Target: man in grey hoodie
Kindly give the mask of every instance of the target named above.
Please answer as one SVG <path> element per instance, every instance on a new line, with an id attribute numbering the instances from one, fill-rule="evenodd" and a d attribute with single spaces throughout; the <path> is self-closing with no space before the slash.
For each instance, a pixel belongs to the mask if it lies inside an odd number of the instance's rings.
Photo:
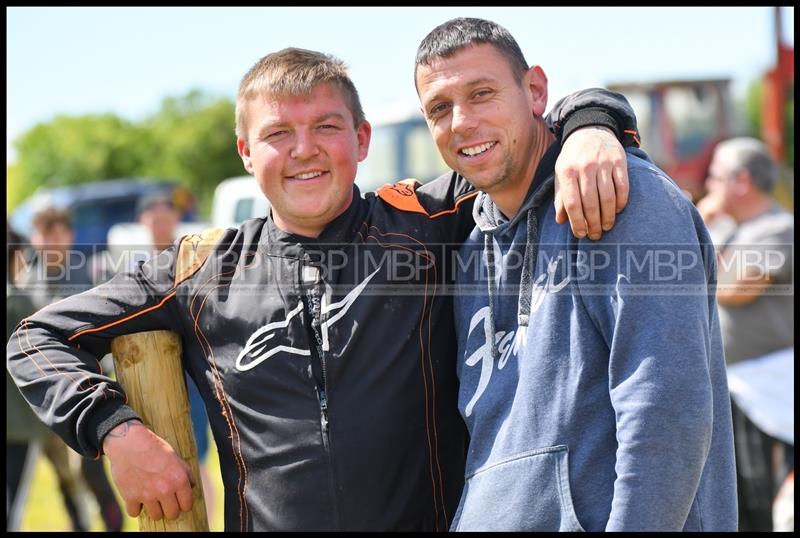
<path id="1" fill-rule="evenodd" d="M 427 122 L 444 160 L 480 190 L 473 211 L 477 226 L 460 252 L 456 314 L 458 341 L 459 407 L 470 433 L 465 486 L 451 530 L 730 531 L 737 529 L 735 473 L 730 404 L 715 296 L 716 272 L 713 246 L 700 215 L 676 185 L 637 148 L 628 148 L 629 202 L 613 229 L 596 242 L 575 238 L 567 224 L 558 224 L 554 218 L 554 169 L 558 146 L 542 119 L 547 100 L 547 78 L 539 66 L 529 67 L 513 37 L 504 28 L 487 20 L 458 18 L 438 26 L 419 45 L 414 78 Z"/>

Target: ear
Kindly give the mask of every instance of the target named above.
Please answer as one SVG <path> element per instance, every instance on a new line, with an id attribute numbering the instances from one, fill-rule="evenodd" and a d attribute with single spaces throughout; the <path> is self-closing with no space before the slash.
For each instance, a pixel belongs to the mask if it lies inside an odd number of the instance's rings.
<path id="1" fill-rule="evenodd" d="M 254 175 L 252 162 L 251 160 L 249 144 L 246 140 L 237 137 L 237 150 L 243 162 L 245 170 L 250 174 Z"/>
<path id="2" fill-rule="evenodd" d="M 542 68 L 537 65 L 533 65 L 527 72 L 524 77 L 523 81 L 527 89 L 530 93 L 530 106 L 535 117 L 542 117 L 546 109 L 548 96 L 547 77 Z"/>
<path id="3" fill-rule="evenodd" d="M 365 120 L 359 126 L 356 130 L 358 148 L 357 152 L 358 158 L 358 162 L 362 162 L 368 155 L 369 144 L 371 139 L 371 124 Z"/>

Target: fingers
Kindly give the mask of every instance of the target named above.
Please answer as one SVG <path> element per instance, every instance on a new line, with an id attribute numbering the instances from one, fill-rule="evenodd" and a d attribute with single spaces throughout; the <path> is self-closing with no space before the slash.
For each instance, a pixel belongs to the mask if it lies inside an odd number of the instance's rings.
<path id="1" fill-rule="evenodd" d="M 613 173 L 611 167 L 599 167 L 597 186 L 599 199 L 601 223 L 603 231 L 608 231 L 613 227 L 617 210 L 616 201 L 616 190 L 613 178 Z"/>
<path id="2" fill-rule="evenodd" d="M 155 521 L 165 518 L 169 520 L 177 519 L 181 512 L 187 512 L 191 510 L 194 499 L 192 490 L 190 469 L 188 465 L 184 468 L 179 468 L 170 480 L 161 479 L 152 484 L 147 493 L 143 492 L 132 500 L 125 500 L 126 512 L 132 517 L 140 517 L 142 510 L 151 519 Z"/>
<path id="3" fill-rule="evenodd" d="M 593 164 L 581 168 L 580 186 L 581 204 L 588 231 L 589 238 L 593 240 L 599 240 L 602 234 L 601 211 L 598 190 L 598 167 Z"/>
<path id="4" fill-rule="evenodd" d="M 185 469 L 186 476 L 188 479 L 190 488 L 194 488 L 197 484 L 195 479 L 193 476 L 192 471 L 190 466 L 187 462 L 183 461 L 184 471 Z"/>
<path id="5" fill-rule="evenodd" d="M 154 500 L 150 500 L 143 503 L 145 512 L 149 518 L 155 521 L 161 520 L 164 514 L 158 501 Z"/>
<path id="6" fill-rule="evenodd" d="M 564 205 L 562 201 L 560 192 L 559 187 L 559 181 L 555 181 L 555 186 L 554 203 L 556 215 L 555 216 L 556 222 L 559 224 L 564 224 L 567 220 L 567 214 Z"/>
<path id="7" fill-rule="evenodd" d="M 562 143 L 562 150 L 555 165 L 557 182 L 560 189 L 554 197 L 556 223 L 563 224 L 569 218 L 572 231 L 578 239 L 588 236 L 594 240 L 600 239 L 603 231 L 608 231 L 615 225 L 616 215 L 628 204 L 629 190 L 629 180 L 627 172 L 627 161 L 624 150 L 612 132 L 605 128 L 591 126 L 578 129 Z"/>
<path id="8" fill-rule="evenodd" d="M 185 486 L 179 488 L 176 492 L 176 497 L 179 508 L 182 512 L 187 512 L 191 510 L 194 500 L 192 488 L 194 485 L 193 483 L 190 487 L 188 481 Z"/>
<path id="9" fill-rule="evenodd" d="M 579 183 L 576 176 L 568 175 L 562 184 L 560 199 L 563 205 L 563 211 L 569 219 L 572 231 L 575 236 L 580 239 L 586 236 L 587 230 L 587 224 L 584 215 L 584 209 L 582 203 Z"/>
<path id="10" fill-rule="evenodd" d="M 137 501 L 125 501 L 126 512 L 127 512 L 129 516 L 134 517 L 138 517 L 142 509 L 142 504 Z"/>
<path id="11" fill-rule="evenodd" d="M 173 520 L 177 519 L 181 512 L 178 500 L 175 494 L 170 494 L 161 497 L 157 500 L 144 501 L 144 511 L 150 519 L 157 521 L 163 518 L 167 520 Z"/>
<path id="12" fill-rule="evenodd" d="M 621 212 L 628 203 L 629 191 L 629 179 L 627 171 L 627 158 L 623 150 L 621 153 L 621 159 L 616 161 L 613 165 L 613 178 L 616 195 L 616 213 Z"/>
<path id="13" fill-rule="evenodd" d="M 170 494 L 160 499 L 160 506 L 162 510 L 164 517 L 168 520 L 173 520 L 177 518 L 181 512 L 178 500 L 175 494 Z"/>

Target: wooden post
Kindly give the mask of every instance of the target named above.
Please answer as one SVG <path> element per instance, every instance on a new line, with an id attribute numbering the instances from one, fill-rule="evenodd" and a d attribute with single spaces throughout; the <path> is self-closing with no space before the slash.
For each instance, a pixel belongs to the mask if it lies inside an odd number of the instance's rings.
<path id="1" fill-rule="evenodd" d="M 111 342 L 117 379 L 123 387 L 128 397 L 128 403 L 142 418 L 146 426 L 169 443 L 190 466 L 196 484 L 193 490 L 194 503 L 190 512 L 181 512 L 178 518 L 170 521 L 163 519 L 155 521 L 148 517 L 143 509 L 138 518 L 140 531 L 209 531 L 208 521 L 199 469 L 197 450 L 190 413 L 190 407 L 181 360 L 182 356 L 181 341 L 177 334 L 167 331 L 151 331 L 117 337 Z"/>

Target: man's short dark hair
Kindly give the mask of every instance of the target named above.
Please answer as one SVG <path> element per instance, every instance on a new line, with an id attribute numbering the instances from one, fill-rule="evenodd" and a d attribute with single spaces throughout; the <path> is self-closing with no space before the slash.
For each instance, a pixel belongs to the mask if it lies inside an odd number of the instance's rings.
<path id="1" fill-rule="evenodd" d="M 417 70 L 420 65 L 428 65 L 437 58 L 448 58 L 467 46 L 482 44 L 491 44 L 507 59 L 512 70 L 518 81 L 522 80 L 529 67 L 518 44 L 508 30 L 496 23 L 483 19 L 459 17 L 448 21 L 436 27 L 423 39 L 418 48 L 416 56 L 414 76 L 416 88 L 416 78 Z"/>

